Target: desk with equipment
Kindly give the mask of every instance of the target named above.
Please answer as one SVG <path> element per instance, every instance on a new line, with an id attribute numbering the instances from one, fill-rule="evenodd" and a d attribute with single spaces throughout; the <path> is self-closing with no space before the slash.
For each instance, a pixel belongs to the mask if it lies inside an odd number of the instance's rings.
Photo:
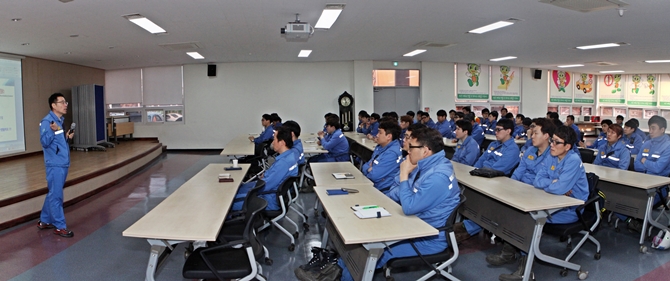
<path id="1" fill-rule="evenodd" d="M 465 187 L 463 193 L 467 199 L 462 205 L 459 211 L 464 216 L 500 237 L 507 242 L 528 253 L 527 262 L 523 276 L 525 281 L 529 280 L 531 273 L 531 267 L 534 257 L 544 261 L 577 271 L 578 275 L 587 274 L 579 265 L 545 255 L 539 251 L 539 246 L 543 228 L 549 215 L 563 208 L 580 205 L 585 201 L 562 195 L 554 195 L 521 182 L 505 177 L 488 178 L 472 176 L 468 173 L 475 168 L 451 161 L 459 184 Z"/>
<path id="2" fill-rule="evenodd" d="M 254 155 L 255 150 L 255 146 L 254 142 L 249 140 L 249 136 L 253 135 L 241 135 L 228 142 L 225 146 L 220 155 L 227 156 L 241 156 Z"/>
<path id="3" fill-rule="evenodd" d="M 644 220 L 642 230 L 647 229 L 649 224 L 657 228 L 668 230 L 667 226 L 661 224 L 653 219 L 651 213 L 654 202 L 654 198 L 659 188 L 664 186 L 670 184 L 670 178 L 652 175 L 589 164 L 583 164 L 587 173 L 592 172 L 600 177 L 598 188 L 605 193 L 606 197 L 604 207 L 608 210 Z M 642 231 L 639 238 L 640 250 L 643 253 L 647 251 L 647 247 L 643 245 L 646 231 Z"/>
<path id="4" fill-rule="evenodd" d="M 149 259 L 146 272 L 146 280 L 153 280 L 157 269 L 173 250 L 175 245 L 183 242 L 194 241 L 215 241 L 229 209 L 237 192 L 238 188 L 249 168 L 249 164 L 240 164 L 241 170 L 225 171 L 223 167 L 229 167 L 229 164 L 210 164 L 186 182 L 158 205 L 123 232 L 123 237 L 145 238 L 151 246 Z M 218 176 L 223 173 L 229 174 L 234 182 L 219 182 Z"/>
<path id="5" fill-rule="evenodd" d="M 369 184 L 347 185 L 343 187 L 357 189 L 359 192 L 342 195 L 327 195 L 327 189 L 341 189 L 343 185 L 320 185 L 315 188 L 315 192 L 322 204 L 328 218 L 321 245 L 325 248 L 329 238 L 344 261 L 355 280 L 372 280 L 377 261 L 386 247 L 402 240 L 437 235 L 438 231 L 430 225 L 417 217 L 404 215 L 401 206 Z M 375 217 L 366 219 L 362 219 L 357 216 L 352 208 L 357 205 L 359 207 L 368 206 L 368 210 L 372 208 L 382 208 L 389 212 L 390 216 Z"/>

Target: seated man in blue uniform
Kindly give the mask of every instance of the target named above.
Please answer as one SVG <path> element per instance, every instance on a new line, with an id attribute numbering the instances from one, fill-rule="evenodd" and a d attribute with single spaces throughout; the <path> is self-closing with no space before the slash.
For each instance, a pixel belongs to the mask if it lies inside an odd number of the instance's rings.
<path id="1" fill-rule="evenodd" d="M 488 134 L 495 135 L 495 130 L 497 123 L 498 116 L 498 112 L 496 111 L 492 111 L 489 115 L 489 125 L 485 132 L 485 134 Z"/>
<path id="2" fill-rule="evenodd" d="M 394 177 L 398 174 L 400 161 L 402 157 L 401 147 L 398 139 L 400 134 L 400 126 L 396 123 L 392 121 L 381 121 L 379 128 L 379 132 L 377 136 L 377 144 L 369 161 L 363 164 L 361 168 L 364 175 L 373 182 L 375 188 L 385 193 L 392 187 Z"/>
<path id="3" fill-rule="evenodd" d="M 399 185 L 391 198 L 400 204 L 405 215 L 415 215 L 427 223 L 436 228 L 444 226 L 447 219 L 459 204 L 459 199 L 460 190 L 451 163 L 444 155 L 442 137 L 436 130 L 426 129 L 419 129 L 412 132 L 411 138 L 407 141 L 409 145 L 409 156 L 400 164 Z M 437 253 L 443 251 L 449 245 L 445 232 L 441 232 L 437 235 L 413 239 L 418 251 L 424 255 Z M 403 241 L 390 245 L 383 253 L 377 262 L 377 268 L 381 268 L 389 259 L 401 257 L 416 256 L 416 252 L 408 241 Z M 343 268 L 341 281 L 347 281 L 353 280 L 342 259 L 338 259 L 338 265 Z"/>
<path id="4" fill-rule="evenodd" d="M 421 112 L 421 122 L 428 127 L 432 129 L 436 129 L 435 125 L 436 125 L 435 123 L 430 116 L 431 115 L 427 112 Z"/>
<path id="5" fill-rule="evenodd" d="M 359 124 L 356 130 L 357 133 L 361 133 L 366 135 L 370 133 L 371 129 L 370 126 L 370 115 L 366 112 L 363 112 L 359 113 Z"/>
<path id="6" fill-rule="evenodd" d="M 624 135 L 622 139 L 626 146 L 630 151 L 632 155 L 636 155 L 639 153 L 640 149 L 647 138 L 645 134 L 639 128 L 639 122 L 636 118 L 632 118 L 626 122 L 623 128 L 624 130 Z"/>
<path id="7" fill-rule="evenodd" d="M 423 123 L 422 121 L 423 115 L 423 111 L 420 110 L 416 112 L 415 121 L 415 123 Z"/>
<path id="8" fill-rule="evenodd" d="M 399 138 L 400 145 L 402 148 L 404 143 L 405 137 L 405 135 L 408 129 L 413 123 L 413 119 L 410 115 L 405 115 L 400 117 L 400 124 L 401 132 Z"/>
<path id="9" fill-rule="evenodd" d="M 278 127 L 274 135 L 273 144 L 275 152 L 279 153 L 275 161 L 269 169 L 264 172 L 262 178 L 265 182 L 264 188 L 259 191 L 259 196 L 265 199 L 268 203 L 267 210 L 279 210 L 279 206 L 276 198 L 276 193 L 274 193 L 287 178 L 298 176 L 297 160 L 294 152 L 289 151 L 293 146 L 291 131 L 284 127 Z M 241 210 L 245 198 L 249 190 L 255 186 L 256 182 L 252 181 L 241 185 L 236 195 L 232 208 L 233 211 Z"/>
<path id="10" fill-rule="evenodd" d="M 357 128 L 360 127 L 361 124 L 364 123 L 362 118 L 364 115 L 369 117 L 369 114 L 364 110 L 360 110 L 358 114 L 358 118 L 359 122 L 358 123 Z"/>
<path id="11" fill-rule="evenodd" d="M 548 122 L 552 122 L 548 119 L 544 118 L 537 118 L 531 120 L 526 132 L 527 141 L 526 142 L 520 149 L 520 157 L 523 157 L 524 153 L 531 147 L 533 146 L 533 142 L 532 139 L 534 131 L 534 127 L 536 126 L 535 120 L 536 121 L 540 119 L 544 119 L 548 121 Z M 525 118 L 524 123 L 529 119 L 530 118 Z"/>
<path id="12" fill-rule="evenodd" d="M 454 154 L 451 160 L 466 165 L 473 166 L 479 157 L 480 151 L 479 145 L 476 142 L 471 136 L 472 127 L 471 123 L 464 120 L 460 120 L 456 122 L 456 129 L 455 131 L 456 139 L 458 139 L 458 143 Z"/>
<path id="13" fill-rule="evenodd" d="M 453 139 L 454 138 L 453 133 L 453 131 L 450 124 L 447 120 L 447 112 L 442 109 L 437 111 L 437 117 L 438 121 L 435 125 L 435 129 L 439 131 L 443 138 Z"/>
<path id="14" fill-rule="evenodd" d="M 277 128 L 281 126 L 282 126 L 282 120 L 280 116 L 276 113 L 271 113 L 271 121 L 273 128 Z"/>
<path id="15" fill-rule="evenodd" d="M 455 125 L 456 111 L 452 109 L 449 112 L 449 122 L 453 132 L 454 130 L 455 132 Z"/>
<path id="16" fill-rule="evenodd" d="M 290 150 L 294 152 L 298 165 L 305 164 L 304 150 L 303 148 L 302 141 L 299 139 L 301 131 L 301 128 L 298 123 L 292 120 L 284 122 L 282 126 L 291 132 L 293 143 L 292 149 Z"/>
<path id="17" fill-rule="evenodd" d="M 488 108 L 484 108 L 481 112 L 482 112 L 482 117 L 480 120 L 480 124 L 484 132 L 486 132 L 489 127 L 491 122 L 489 119 L 490 112 Z"/>
<path id="18" fill-rule="evenodd" d="M 608 142 L 607 137 L 609 127 L 613 124 L 611 120 L 607 119 L 601 121 L 601 128 L 602 126 L 601 132 L 596 140 L 591 144 L 587 146 L 584 142 L 580 142 L 579 146 L 588 148 L 597 149 L 603 144 Z"/>
<path id="19" fill-rule="evenodd" d="M 526 117 L 522 114 L 517 114 L 516 116 L 515 123 L 515 127 L 513 132 L 512 137 L 516 139 L 521 139 L 525 137 L 526 135 L 526 130 L 525 130 L 523 125 L 523 121 Z"/>
<path id="20" fill-rule="evenodd" d="M 550 154 L 544 161 L 533 182 L 533 186 L 548 193 L 568 196 L 585 201 L 588 199 L 589 191 L 586 173 L 579 154 L 574 152 L 572 146 L 576 141 L 576 135 L 573 129 L 566 126 L 558 127 L 551 140 Z M 502 252 L 499 254 L 488 255 L 486 259 L 489 264 L 494 265 L 501 265 L 513 262 L 516 258 L 517 249 L 505 242 Z M 554 213 L 547 219 L 547 223 L 552 224 L 561 224 L 572 223 L 578 220 L 575 210 L 577 206 L 564 208 Z M 511 274 L 503 274 L 499 276 L 499 280 L 505 281 L 522 280 L 527 256 L 525 252 L 521 252 L 521 256 L 520 263 L 516 271 Z"/>
<path id="21" fill-rule="evenodd" d="M 616 122 L 616 124 L 618 124 L 623 127 L 624 125 L 624 117 L 621 115 L 617 115 L 615 120 Z"/>
<path id="22" fill-rule="evenodd" d="M 582 134 L 579 128 L 575 123 L 574 119 L 574 115 L 568 115 L 566 118 L 565 124 L 564 125 L 569 127 L 573 129 L 574 130 L 577 137 L 577 144 L 581 141 L 582 137 Z"/>
<path id="23" fill-rule="evenodd" d="M 368 128 L 369 130 L 366 135 L 368 139 L 373 139 L 377 136 L 378 130 L 379 125 L 380 115 L 376 113 L 372 113 L 370 116 L 369 122 L 370 124 Z"/>
<path id="24" fill-rule="evenodd" d="M 625 170 L 629 169 L 630 160 L 631 156 L 630 152 L 621 139 L 623 134 L 623 128 L 616 124 L 612 124 L 608 129 L 607 137 L 605 142 L 601 143 L 594 161 L 592 164 Z"/>
<path id="25" fill-rule="evenodd" d="M 472 127 L 472 131 L 471 136 L 477 143 L 480 146 L 485 138 L 485 135 L 483 130 L 481 126 L 476 122 L 474 120 L 467 116 L 466 116 L 462 119 L 464 120 L 471 123 Z"/>
<path id="26" fill-rule="evenodd" d="M 349 161 L 349 144 L 346 138 L 342 133 L 341 129 L 339 129 L 339 117 L 335 116 L 330 116 L 327 120 L 326 125 L 327 135 L 323 132 L 318 133 L 320 146 L 321 144 L 324 149 L 328 150 L 328 154 L 321 154 L 310 158 L 308 162 L 340 162 Z"/>
<path id="27" fill-rule="evenodd" d="M 272 125 L 272 116 L 269 114 L 263 114 L 262 116 L 261 123 L 263 127 L 263 131 L 261 133 L 258 137 L 249 136 L 250 141 L 254 142 L 255 146 L 254 155 L 261 155 L 266 142 L 270 142 L 272 140 L 274 132 L 274 128 Z"/>
<path id="28" fill-rule="evenodd" d="M 547 158 L 550 142 L 556 129 L 554 125 L 551 121 L 544 118 L 539 118 L 534 121 L 535 125 L 533 129 L 531 141 L 533 145 L 527 149 L 521 159 L 519 165 L 515 170 L 511 178 L 515 180 L 523 182 L 532 185 L 535 178 L 538 172 L 543 166 L 543 161 Z"/>
<path id="29" fill-rule="evenodd" d="M 477 168 L 490 168 L 496 170 L 501 171 L 507 175 L 511 174 L 513 170 L 519 162 L 519 149 L 511 135 L 514 125 L 514 121 L 507 119 L 502 119 L 497 122 L 496 129 L 496 141 L 492 142 L 486 151 L 482 154 L 474 165 Z M 480 232 L 482 227 L 469 220 L 464 220 L 463 224 L 459 223 L 454 225 L 454 229 L 458 241 L 464 240 Z"/>

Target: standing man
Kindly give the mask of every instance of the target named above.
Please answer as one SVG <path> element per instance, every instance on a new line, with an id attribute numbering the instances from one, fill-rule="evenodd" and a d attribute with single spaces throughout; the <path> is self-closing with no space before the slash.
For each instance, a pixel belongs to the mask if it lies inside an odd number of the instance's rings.
<path id="1" fill-rule="evenodd" d="M 48 192 L 45 199 L 37 226 L 40 229 L 48 229 L 55 228 L 53 232 L 57 235 L 68 238 L 73 237 L 74 233 L 67 229 L 63 208 L 63 190 L 68 171 L 70 164 L 68 140 L 73 138 L 74 132 L 68 130 L 66 134 L 63 128 L 64 116 L 67 112 L 68 103 L 61 93 L 55 93 L 50 96 L 48 101 L 52 111 L 44 117 L 40 124 L 40 140 L 43 150 L 48 188 Z"/>

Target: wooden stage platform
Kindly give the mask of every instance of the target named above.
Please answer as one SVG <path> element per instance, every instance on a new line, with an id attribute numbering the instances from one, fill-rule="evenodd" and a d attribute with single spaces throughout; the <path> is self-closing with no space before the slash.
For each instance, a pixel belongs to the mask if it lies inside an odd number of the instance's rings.
<path id="1" fill-rule="evenodd" d="M 64 196 L 65 206 L 79 201 L 115 184 L 130 174 L 148 164 L 163 152 L 162 144 L 154 140 L 123 141 L 114 148 L 109 148 L 105 151 L 91 151 L 87 152 L 71 151 L 71 164 L 64 190 Z M 47 192 L 47 187 L 43 153 L 35 153 L 34 155 L 8 160 L 0 161 L 0 230 L 34 219 L 38 218 Z"/>

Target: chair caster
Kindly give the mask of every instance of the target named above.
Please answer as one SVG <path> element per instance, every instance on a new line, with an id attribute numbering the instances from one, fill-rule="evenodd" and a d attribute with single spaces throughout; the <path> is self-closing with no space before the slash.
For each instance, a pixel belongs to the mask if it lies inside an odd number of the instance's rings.
<path id="1" fill-rule="evenodd" d="M 568 271 L 567 268 L 563 268 L 560 272 L 560 274 L 562 277 L 566 277 L 568 275 Z"/>
<path id="2" fill-rule="evenodd" d="M 599 260 L 601 257 L 601 256 L 600 252 L 599 252 L 595 254 L 594 257 L 595 260 Z"/>
<path id="3" fill-rule="evenodd" d="M 267 256 L 264 261 L 266 265 L 271 266 L 273 264 L 273 260 L 271 258 L 267 258 Z"/>
<path id="4" fill-rule="evenodd" d="M 298 239 L 299 235 L 299 232 L 296 232 L 292 235 L 294 239 Z"/>
<path id="5" fill-rule="evenodd" d="M 577 276 L 579 280 L 585 280 L 588 276 L 588 271 L 584 271 L 580 270 L 577 272 Z"/>
<path id="6" fill-rule="evenodd" d="M 291 244 L 288 248 L 289 251 L 292 252 L 295 250 L 295 244 Z"/>
<path id="7" fill-rule="evenodd" d="M 642 253 L 646 253 L 648 249 L 647 248 L 645 245 L 641 245 L 639 249 L 640 252 Z"/>
<path id="8" fill-rule="evenodd" d="M 308 221 L 309 217 L 305 214 L 303 214 L 305 221 Z"/>

